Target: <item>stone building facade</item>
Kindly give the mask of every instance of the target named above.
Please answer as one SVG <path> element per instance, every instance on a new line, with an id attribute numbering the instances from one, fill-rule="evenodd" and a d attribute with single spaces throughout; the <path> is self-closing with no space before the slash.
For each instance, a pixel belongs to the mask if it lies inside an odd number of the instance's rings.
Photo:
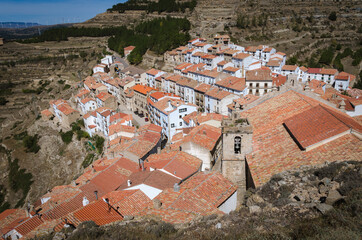
<path id="1" fill-rule="evenodd" d="M 223 175 L 231 181 L 238 186 L 238 202 L 241 202 L 248 185 L 253 185 L 247 182 L 248 170 L 246 159 L 246 155 L 252 152 L 252 136 L 253 132 L 252 127 L 249 122 L 247 118 L 240 118 L 240 106 L 232 112 L 231 118 L 224 119 L 222 122 L 222 138 L 223 152 L 221 166 L 221 171 Z"/>

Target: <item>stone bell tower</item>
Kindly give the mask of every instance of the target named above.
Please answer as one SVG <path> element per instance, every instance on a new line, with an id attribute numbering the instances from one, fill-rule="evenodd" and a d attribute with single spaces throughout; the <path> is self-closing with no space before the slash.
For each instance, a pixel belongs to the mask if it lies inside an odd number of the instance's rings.
<path id="1" fill-rule="evenodd" d="M 224 119 L 222 122 L 222 154 L 221 170 L 223 175 L 231 181 L 238 186 L 238 202 L 240 203 L 242 200 L 247 187 L 246 178 L 247 178 L 246 155 L 247 154 L 252 152 L 252 127 L 249 122 L 247 118 L 240 118 L 241 109 L 240 105 L 236 104 L 235 109 L 232 113 L 230 118 Z"/>

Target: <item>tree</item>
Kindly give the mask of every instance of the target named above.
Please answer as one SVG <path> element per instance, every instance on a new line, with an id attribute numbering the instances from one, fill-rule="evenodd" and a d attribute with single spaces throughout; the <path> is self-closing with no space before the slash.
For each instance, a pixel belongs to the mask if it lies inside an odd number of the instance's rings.
<path id="1" fill-rule="evenodd" d="M 359 79 L 355 81 L 354 86 L 353 84 L 353 88 L 361 89 L 362 91 L 362 71 L 360 71 L 359 75 Z"/>
<path id="2" fill-rule="evenodd" d="M 337 19 L 337 13 L 334 11 L 330 13 L 328 17 L 328 19 L 332 21 L 336 21 Z"/>

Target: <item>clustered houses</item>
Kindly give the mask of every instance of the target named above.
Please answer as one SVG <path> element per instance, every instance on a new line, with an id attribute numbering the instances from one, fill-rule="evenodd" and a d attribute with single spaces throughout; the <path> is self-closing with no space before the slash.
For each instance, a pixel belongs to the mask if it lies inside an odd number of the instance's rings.
<path id="1" fill-rule="evenodd" d="M 350 160 L 362 159 L 360 148 L 361 144 L 362 126 L 352 117 L 362 115 L 362 102 L 358 98 L 345 96 L 340 93 L 355 77 L 349 74 L 328 69 L 308 69 L 304 67 L 285 65 L 286 55 L 266 46 L 252 46 L 244 48 L 231 43 L 227 35 L 216 35 L 212 45 L 201 38 L 190 40 L 188 44 L 165 54 L 165 60 L 176 65 L 172 74 L 153 69 L 145 72 L 130 68 L 121 70 L 119 78 L 112 78 L 103 72 L 98 72 L 84 79 L 84 86 L 74 98 L 83 116 L 86 130 L 90 135 L 101 134 L 108 138 L 103 158 L 97 160 L 84 170 L 83 174 L 69 185 L 55 187 L 32 205 L 34 211 L 9 209 L 0 214 L 0 232 L 5 239 L 33 238 L 38 231 L 57 231 L 89 220 L 101 225 L 123 220 L 125 216 L 137 216 L 154 215 L 169 223 L 184 223 L 201 216 L 228 213 L 236 209 L 246 188 L 259 186 L 267 181 L 272 175 L 301 165 L 316 164 L 343 159 Z M 43 119 L 49 119 L 52 115 L 70 124 L 79 113 L 63 100 L 51 101 L 51 110 L 42 111 Z M 139 114 L 148 117 L 152 123 L 136 128 L 132 126 L 132 116 L 118 111 L 118 103 Z M 304 84 L 291 84 L 294 80 Z M 161 144 L 166 137 L 167 144 Z"/>
<path id="2" fill-rule="evenodd" d="M 207 44 L 206 39 L 198 38 L 189 41 L 187 45 L 165 53 L 164 60 L 170 64 L 177 65 L 174 69 L 175 74 L 193 79 L 199 83 L 205 83 L 211 85 L 216 85 L 216 82 L 231 76 L 239 78 L 244 78 L 247 84 L 243 95 L 249 94 L 262 95 L 268 92 L 272 91 L 272 77 L 285 76 L 300 82 L 310 81 L 316 79 L 331 85 L 339 91 L 347 90 L 351 80 L 351 77 L 340 76 L 337 69 L 312 68 L 308 68 L 290 65 L 285 65 L 286 61 L 286 53 L 278 52 L 275 49 L 264 45 L 243 47 L 232 43 L 227 35 L 216 35 L 212 44 Z M 150 76 L 148 85 L 152 87 L 156 87 L 155 83 L 156 73 L 163 74 L 165 73 L 154 69 L 150 69 L 154 76 Z M 267 69 L 270 73 L 270 76 L 266 76 L 263 72 Z M 260 70 L 262 74 L 258 76 Z M 163 91 L 172 92 L 166 90 Z M 224 75 L 219 74 L 224 73 Z"/>

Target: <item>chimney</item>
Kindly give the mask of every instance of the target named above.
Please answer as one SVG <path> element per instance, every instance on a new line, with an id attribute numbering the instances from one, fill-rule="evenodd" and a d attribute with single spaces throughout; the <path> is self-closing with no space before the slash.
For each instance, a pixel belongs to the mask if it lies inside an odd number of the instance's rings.
<path id="1" fill-rule="evenodd" d="M 339 107 L 341 110 L 345 110 L 345 108 L 346 104 L 344 100 L 342 100 L 339 105 Z"/>
<path id="2" fill-rule="evenodd" d="M 154 209 L 160 209 L 162 206 L 162 202 L 158 199 L 153 199 L 153 205 Z"/>
<path id="3" fill-rule="evenodd" d="M 127 184 L 129 188 L 130 187 L 132 183 L 131 180 L 127 180 Z"/>
<path id="4" fill-rule="evenodd" d="M 89 204 L 89 199 L 88 201 L 87 197 L 84 196 L 83 199 L 82 203 L 84 207 L 85 206 Z"/>
<path id="5" fill-rule="evenodd" d="M 157 147 L 157 154 L 160 154 L 161 152 L 161 147 Z"/>
<path id="6" fill-rule="evenodd" d="M 174 192 L 179 192 L 180 191 L 180 187 L 178 183 L 175 183 L 174 186 Z"/>
<path id="7" fill-rule="evenodd" d="M 96 200 L 98 200 L 98 191 L 96 189 L 94 192 Z"/>

